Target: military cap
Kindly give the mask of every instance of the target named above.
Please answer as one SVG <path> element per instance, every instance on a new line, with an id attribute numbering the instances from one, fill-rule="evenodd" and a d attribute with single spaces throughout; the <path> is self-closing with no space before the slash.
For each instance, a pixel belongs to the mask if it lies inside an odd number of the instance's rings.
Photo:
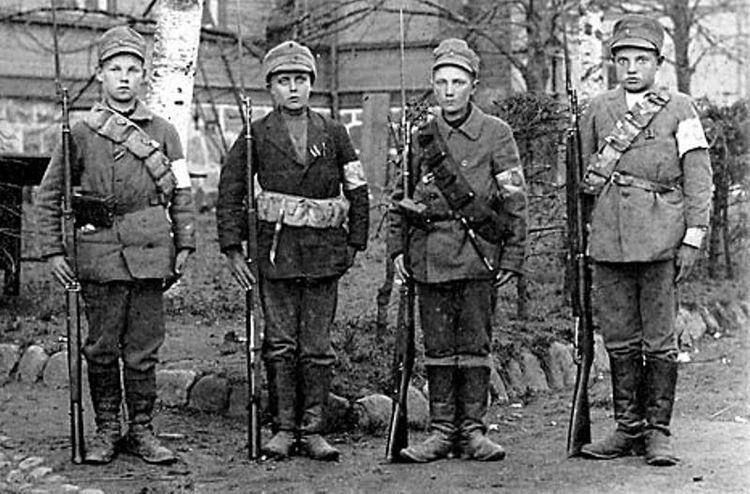
<path id="1" fill-rule="evenodd" d="M 306 47 L 294 41 L 285 41 L 269 50 L 262 60 L 262 75 L 267 83 L 273 74 L 280 72 L 288 72 L 297 71 L 310 73 L 313 83 L 317 75 L 315 59 L 311 51 Z"/>
<path id="2" fill-rule="evenodd" d="M 659 54 L 663 46 L 664 38 L 664 30 L 661 24 L 656 20 L 644 15 L 632 14 L 623 17 L 616 22 L 613 29 L 613 35 L 610 41 L 610 52 L 613 53 L 617 49 L 625 47 L 633 47 L 654 50 Z"/>
<path id="3" fill-rule="evenodd" d="M 442 41 L 437 48 L 434 49 L 433 54 L 434 59 L 432 67 L 432 72 L 441 66 L 450 65 L 456 66 L 465 70 L 477 77 L 479 69 L 479 57 L 468 45 L 465 40 L 454 38 L 449 38 Z"/>
<path id="4" fill-rule="evenodd" d="M 145 60 L 146 43 L 144 39 L 138 32 L 127 26 L 117 26 L 108 30 L 99 38 L 98 45 L 98 61 L 100 63 L 116 55 L 125 53 L 134 55 L 143 60 Z"/>

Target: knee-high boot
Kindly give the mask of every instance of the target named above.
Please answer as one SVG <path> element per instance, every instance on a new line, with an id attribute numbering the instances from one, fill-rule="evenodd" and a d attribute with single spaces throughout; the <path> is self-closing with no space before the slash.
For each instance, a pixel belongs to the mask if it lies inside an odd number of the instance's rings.
<path id="1" fill-rule="evenodd" d="M 88 377 L 92 402 L 95 414 L 96 434 L 88 439 L 85 454 L 85 462 L 93 464 L 103 464 L 110 463 L 115 456 L 117 444 L 121 437 L 120 409 L 122 392 L 120 378 L 120 370 L 117 362 L 110 365 L 100 365 L 90 362 L 88 366 Z"/>
<path id="2" fill-rule="evenodd" d="M 484 416 L 487 412 L 489 395 L 490 371 L 489 367 L 459 367 L 458 420 L 460 429 L 461 441 L 461 458 L 482 461 L 498 461 L 504 459 L 505 451 L 503 447 L 490 439 L 486 434 L 487 429 L 484 423 Z"/>
<path id="3" fill-rule="evenodd" d="M 171 463 L 177 460 L 176 455 L 161 443 L 154 433 L 152 423 L 153 413 L 156 397 L 156 390 L 155 369 L 144 371 L 137 371 L 125 368 L 125 393 L 129 419 L 129 429 L 124 441 L 124 446 L 127 451 L 141 458 L 148 463 L 163 464 Z"/>
<path id="4" fill-rule="evenodd" d="M 455 381 L 456 367 L 450 366 L 427 366 L 429 392 L 430 422 L 431 434 L 426 440 L 419 444 L 405 448 L 400 451 L 401 457 L 412 462 L 421 463 L 429 462 L 447 457 L 453 447 L 455 433 L 456 405 L 456 390 Z"/>
<path id="5" fill-rule="evenodd" d="M 292 452 L 295 441 L 296 425 L 297 394 L 296 390 L 297 382 L 294 363 L 286 360 L 266 361 L 266 369 L 268 377 L 269 393 L 269 404 L 273 422 L 273 437 L 261 448 L 262 454 L 272 458 L 281 459 L 287 458 Z"/>
<path id="6" fill-rule="evenodd" d="M 678 370 L 678 363 L 674 361 L 648 358 L 647 356 L 645 366 L 645 393 L 646 431 L 645 435 L 646 449 L 646 462 L 651 465 L 662 466 L 671 466 L 677 463 L 678 459 L 673 450 L 670 439 L 671 434 L 669 427 L 673 408 Z"/>
<path id="7" fill-rule="evenodd" d="M 330 366 L 304 362 L 301 366 L 302 377 L 300 390 L 303 400 L 302 413 L 300 427 L 300 439 L 299 444 L 301 452 L 314 459 L 325 461 L 337 461 L 340 456 L 340 452 L 326 441 L 322 435 L 325 423 L 324 413 L 332 377 Z"/>
<path id="8" fill-rule="evenodd" d="M 627 456 L 634 453 L 639 454 L 642 447 L 642 442 L 644 419 L 643 400 L 641 395 L 644 382 L 643 375 L 643 357 L 639 354 L 620 357 L 610 354 L 610 363 L 612 384 L 613 404 L 616 426 L 615 431 L 600 441 L 585 445 L 581 449 L 581 455 L 596 459 L 611 459 L 622 456 Z"/>

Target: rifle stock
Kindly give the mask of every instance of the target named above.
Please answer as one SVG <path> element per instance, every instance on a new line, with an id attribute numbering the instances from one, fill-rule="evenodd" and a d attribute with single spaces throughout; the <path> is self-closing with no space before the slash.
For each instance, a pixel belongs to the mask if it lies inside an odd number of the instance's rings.
<path id="1" fill-rule="evenodd" d="M 82 371 L 80 309 L 80 285 L 77 280 L 77 244 L 73 206 L 72 172 L 70 158 L 70 142 L 71 136 L 69 114 L 69 97 L 67 89 L 62 85 L 56 15 L 56 2 L 51 0 L 51 9 L 53 24 L 53 35 L 56 91 L 61 103 L 62 111 L 62 133 L 61 148 L 63 163 L 63 191 L 62 210 L 63 222 L 62 226 L 63 242 L 66 247 L 66 257 L 76 281 L 65 286 L 66 302 L 66 327 L 69 388 L 69 412 L 71 451 L 72 463 L 82 464 L 85 458 L 82 401 Z"/>
<path id="2" fill-rule="evenodd" d="M 588 396 L 588 385 L 594 354 L 593 326 L 591 292 L 592 281 L 590 263 L 588 257 L 588 227 L 591 205 L 590 198 L 582 193 L 581 182 L 585 170 L 582 156 L 578 116 L 579 112 L 577 94 L 570 81 L 569 59 L 566 45 L 565 55 L 566 69 L 566 85 L 570 108 L 570 126 L 566 133 L 566 200 L 568 235 L 568 273 L 572 312 L 574 317 L 574 357 L 577 367 L 577 371 L 567 441 L 567 453 L 569 457 L 579 455 L 582 446 L 591 442 L 590 407 Z"/>

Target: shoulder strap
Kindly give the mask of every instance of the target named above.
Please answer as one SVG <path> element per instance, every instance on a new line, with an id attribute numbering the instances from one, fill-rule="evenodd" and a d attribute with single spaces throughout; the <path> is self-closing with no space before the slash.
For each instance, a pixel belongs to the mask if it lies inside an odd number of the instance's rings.
<path id="1" fill-rule="evenodd" d="M 121 145 L 142 161 L 149 174 L 156 185 L 158 191 L 166 201 L 170 198 L 176 186 L 176 178 L 170 167 L 170 161 L 160 149 L 160 144 L 152 138 L 134 122 L 126 117 L 102 105 L 93 108 L 85 120 L 87 125 L 98 134 L 114 143 Z"/>
<path id="2" fill-rule="evenodd" d="M 598 194 L 614 173 L 622 155 L 629 149 L 637 138 L 650 123 L 657 114 L 666 106 L 670 99 L 670 95 L 664 91 L 648 93 L 642 102 L 638 102 L 630 109 L 615 123 L 614 128 L 604 139 L 604 146 L 588 165 L 583 182 L 585 192 L 592 194 Z"/>
<path id="3" fill-rule="evenodd" d="M 491 243 L 498 243 L 504 240 L 510 233 L 510 222 L 508 218 L 502 217 L 484 201 L 479 199 L 464 176 L 442 137 L 437 126 L 437 122 L 433 119 L 420 129 L 418 136 L 419 144 L 421 149 L 420 162 L 434 178 L 434 182 L 451 209 L 460 220 L 475 229 L 477 233 Z"/>

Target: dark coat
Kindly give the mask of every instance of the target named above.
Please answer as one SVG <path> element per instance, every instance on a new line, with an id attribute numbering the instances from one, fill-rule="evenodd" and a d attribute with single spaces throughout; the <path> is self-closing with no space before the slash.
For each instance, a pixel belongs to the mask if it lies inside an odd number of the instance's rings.
<path id="1" fill-rule="evenodd" d="M 512 131 L 508 124 L 497 118 L 486 114 L 473 105 L 469 118 L 457 129 L 450 127 L 441 116 L 436 116 L 438 129 L 450 152 L 478 199 L 486 202 L 495 194 L 503 198 L 503 207 L 511 221 L 511 235 L 502 245 L 490 243 L 480 237 L 479 241 L 484 252 L 497 267 L 517 272 L 522 272 L 524 262 L 527 222 L 527 200 L 522 168 Z M 410 227 L 409 261 L 411 270 L 417 282 L 436 283 L 460 280 L 487 279 L 493 276 L 484 265 L 458 220 L 435 221 L 426 229 Z M 428 171 L 420 161 L 420 149 L 418 139 L 414 138 L 412 152 L 412 175 L 415 179 L 414 201 L 428 206 L 431 211 L 448 213 L 451 209 L 435 183 L 424 179 Z M 403 238 L 404 219 L 398 207 L 389 212 L 390 222 L 388 248 L 391 258 L 404 251 Z M 398 179 L 393 198 L 395 203 L 403 197 L 402 181 Z"/>
<path id="2" fill-rule="evenodd" d="M 194 217 L 189 183 L 179 184 L 169 202 L 167 211 L 160 203 L 156 185 L 141 160 L 123 147 L 98 134 L 82 120 L 71 127 L 70 158 L 74 184 L 84 191 L 101 196 L 115 196 L 115 222 L 112 228 L 89 227 L 78 230 L 78 277 L 82 280 L 99 282 L 131 280 L 135 278 L 165 278 L 173 275 L 174 254 L 176 250 L 195 248 Z M 42 255 L 47 257 L 64 253 L 61 225 L 61 203 L 63 190 L 63 158 L 60 146 L 54 152 L 38 191 L 36 203 L 39 211 L 39 223 L 42 234 Z M 186 166 L 178 134 L 172 124 L 148 110 L 142 103 L 138 102 L 134 112 L 129 118 L 153 139 L 174 166 Z"/>
<path id="3" fill-rule="evenodd" d="M 252 162 L 257 181 L 263 190 L 317 199 L 334 198 L 343 193 L 350 202 L 347 224 L 336 228 L 295 227 L 284 225 L 280 233 L 275 266 L 270 264 L 269 255 L 274 234 L 274 222 L 257 221 L 258 266 L 261 273 L 268 278 L 325 277 L 342 275 L 349 267 L 348 245 L 362 251 L 366 247 L 369 222 L 369 206 L 367 184 L 352 188 L 348 187 L 344 167 L 359 161 L 346 130 L 341 124 L 308 109 L 308 152 L 305 160 L 300 159 L 295 150 L 286 125 L 280 113 L 276 110 L 252 123 Z M 217 211 L 219 242 L 222 252 L 241 249 L 241 242 L 247 238 L 247 212 L 245 201 L 247 195 L 246 170 L 246 149 L 243 132 L 234 143 L 223 165 L 220 178 Z M 314 156 L 309 152 L 313 149 L 323 149 L 322 155 Z"/>

